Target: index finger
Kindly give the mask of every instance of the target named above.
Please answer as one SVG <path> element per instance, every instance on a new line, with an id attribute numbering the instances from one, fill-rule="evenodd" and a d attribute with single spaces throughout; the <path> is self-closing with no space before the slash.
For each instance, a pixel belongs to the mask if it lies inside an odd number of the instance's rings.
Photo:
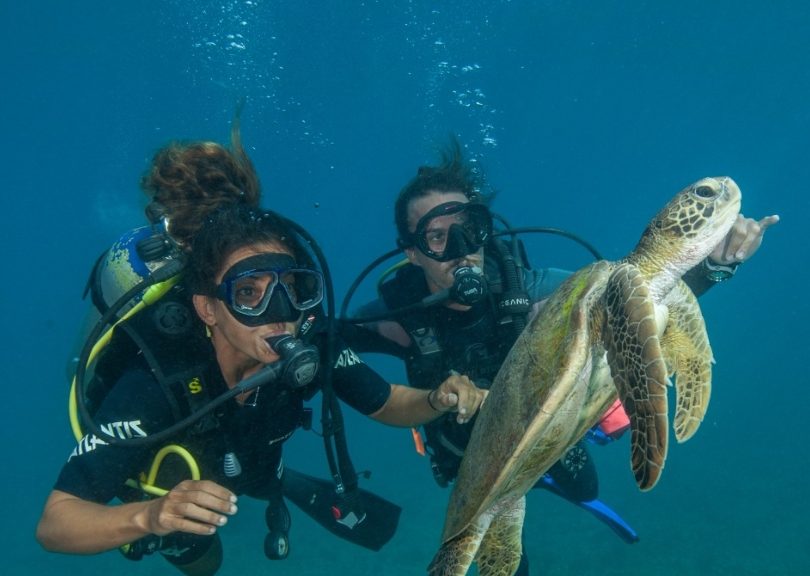
<path id="1" fill-rule="evenodd" d="M 771 215 L 763 218 L 758 221 L 758 223 L 763 233 L 768 227 L 769 227 L 779 222 L 781 218 L 777 215 Z"/>
<path id="2" fill-rule="evenodd" d="M 222 501 L 231 504 L 238 502 L 235 494 L 226 488 L 215 482 L 208 480 L 187 480 L 180 483 L 174 490 L 188 494 L 194 499 L 196 494 L 208 501 Z"/>

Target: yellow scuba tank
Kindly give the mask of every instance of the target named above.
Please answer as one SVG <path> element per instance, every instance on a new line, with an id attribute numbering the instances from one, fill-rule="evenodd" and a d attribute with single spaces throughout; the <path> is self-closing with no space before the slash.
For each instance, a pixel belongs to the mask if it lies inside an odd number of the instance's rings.
<path id="1" fill-rule="evenodd" d="M 72 349 L 67 368 L 68 381 L 72 380 L 76 370 L 79 355 L 89 335 L 105 311 L 111 307 L 130 289 L 170 262 L 183 258 L 182 252 L 166 231 L 165 219 L 158 224 L 136 228 L 125 233 L 107 250 L 97 260 L 88 279 L 84 292 L 84 298 L 90 297 L 91 301 Z M 125 313 L 141 300 L 140 294 L 121 307 L 120 315 Z"/>

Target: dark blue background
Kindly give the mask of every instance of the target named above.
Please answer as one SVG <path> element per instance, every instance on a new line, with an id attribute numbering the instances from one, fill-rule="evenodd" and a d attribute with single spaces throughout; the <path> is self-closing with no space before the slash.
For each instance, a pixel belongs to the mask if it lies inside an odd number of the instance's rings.
<path id="1" fill-rule="evenodd" d="M 4 210 L 2 306 L 3 442 L 7 456 L 1 483 L 5 504 L 0 529 L 7 573 L 168 573 L 159 559 L 129 565 L 112 553 L 88 559 L 45 554 L 33 540 L 33 529 L 56 472 L 71 450 L 64 362 L 85 308 L 79 297 L 94 257 L 124 231 L 144 221 L 138 180 L 155 150 L 173 138 L 226 140 L 236 99 L 247 96 L 242 133 L 264 185 L 264 203 L 307 225 L 329 257 L 339 295 L 368 261 L 393 245 L 393 198 L 419 164 L 434 161 L 449 132 L 457 133 L 500 192 L 495 207 L 516 225 L 557 225 L 585 235 L 610 259 L 626 255 L 649 219 L 678 189 L 703 176 L 729 174 L 742 186 L 746 215 L 780 214 L 784 221 L 769 232 L 762 250 L 732 281 L 701 299 L 717 361 L 711 409 L 698 435 L 685 446 L 673 445 L 661 484 L 651 494 L 638 494 L 628 469 L 627 439 L 597 452 L 604 497 L 639 530 L 642 542 L 629 548 L 589 516 L 547 494 L 530 494 L 526 528 L 534 574 L 803 574 L 809 571 L 806 418 L 808 406 L 808 234 L 806 230 L 810 105 L 810 10 L 796 2 L 447 1 L 443 2 L 206 1 L 66 2 L 35 1 L 0 4 L 0 123 L 3 129 L 0 181 Z M 296 513 L 291 556 L 284 564 L 266 565 L 261 549 L 264 531 L 261 505 L 244 501 L 241 512 L 223 533 L 227 554 L 222 574 L 287 573 L 415 574 L 423 572 L 438 543 L 446 493 L 434 485 L 426 462 L 412 453 L 409 431 L 388 429 L 350 414 L 349 425 L 355 463 L 375 473 L 365 486 L 405 506 L 399 534 L 378 554 L 345 545 Z M 587 262 L 587 254 L 567 241 L 531 237 L 527 242 L 535 265 L 575 268 Z M 301 432 L 287 449 L 288 461 L 322 475 L 327 472 L 317 437 Z M 385 359 L 368 358 L 393 380 L 402 380 L 402 370 Z"/>

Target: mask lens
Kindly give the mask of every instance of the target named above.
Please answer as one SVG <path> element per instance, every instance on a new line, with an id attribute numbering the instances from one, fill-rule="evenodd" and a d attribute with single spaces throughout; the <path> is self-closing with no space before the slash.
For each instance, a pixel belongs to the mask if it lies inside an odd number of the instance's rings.
<path id="1" fill-rule="evenodd" d="M 261 314 L 267 307 L 273 291 L 278 283 L 278 274 L 273 271 L 254 271 L 238 277 L 230 281 L 230 289 L 231 299 L 230 303 L 234 310 L 240 313 L 253 316 Z"/>
<path id="2" fill-rule="evenodd" d="M 434 218 L 429 222 L 424 234 L 425 243 L 429 250 L 438 254 L 443 253 L 446 248 L 450 227 L 456 223 L 467 229 L 469 220 L 464 211 L 453 214 L 444 216 L 438 216 Z"/>
<path id="3" fill-rule="evenodd" d="M 321 274 L 316 271 L 305 269 L 295 269 L 282 272 L 280 276 L 280 283 L 286 292 L 292 305 L 297 309 L 302 311 L 307 310 L 315 306 L 321 302 L 323 295 L 323 283 Z"/>

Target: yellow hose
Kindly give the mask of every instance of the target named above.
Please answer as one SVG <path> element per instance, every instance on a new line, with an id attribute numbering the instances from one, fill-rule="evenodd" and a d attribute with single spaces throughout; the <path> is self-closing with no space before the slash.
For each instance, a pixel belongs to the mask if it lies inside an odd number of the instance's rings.
<path id="1" fill-rule="evenodd" d="M 182 458 L 189 468 L 190 476 L 192 480 L 199 480 L 201 477 L 199 467 L 193 456 L 188 450 L 181 446 L 173 444 L 164 447 L 156 454 L 150 467 L 149 472 L 138 481 L 131 479 L 126 482 L 127 486 L 137 488 L 146 493 L 158 497 L 163 496 L 169 491 L 155 485 L 160 466 L 165 458 L 170 454 L 175 454 Z"/>
<path id="2" fill-rule="evenodd" d="M 141 480 L 128 479 L 126 484 L 154 496 L 162 496 L 166 494 L 167 490 L 154 485 L 161 465 L 166 456 L 170 454 L 176 454 L 186 462 L 192 480 L 200 480 L 199 466 L 190 452 L 181 446 L 172 444 L 166 446 L 159 450 L 152 462 L 148 474 L 141 474 Z M 151 286 L 145 290 L 140 301 L 128 311 L 108 329 L 103 334 L 94 345 L 89 355 L 86 367 L 90 366 L 102 350 L 109 344 L 114 330 L 118 325 L 161 298 L 179 281 L 179 274 L 164 281 Z M 78 410 L 77 395 L 78 391 L 76 378 L 74 374 L 69 395 L 69 415 L 72 432 L 77 442 L 81 440 L 84 435 L 81 426 Z"/>
<path id="3" fill-rule="evenodd" d="M 107 346 L 117 325 L 130 318 L 147 306 L 152 304 L 164 296 L 180 279 L 180 275 L 176 275 L 164 281 L 151 286 L 145 290 L 140 301 L 111 326 L 98 340 L 94 345 L 91 351 L 85 368 L 89 367 L 103 348 Z M 72 431 L 77 442 L 84 436 L 81 426 L 76 396 L 77 392 L 77 382 L 74 374 L 69 395 L 69 415 Z"/>

